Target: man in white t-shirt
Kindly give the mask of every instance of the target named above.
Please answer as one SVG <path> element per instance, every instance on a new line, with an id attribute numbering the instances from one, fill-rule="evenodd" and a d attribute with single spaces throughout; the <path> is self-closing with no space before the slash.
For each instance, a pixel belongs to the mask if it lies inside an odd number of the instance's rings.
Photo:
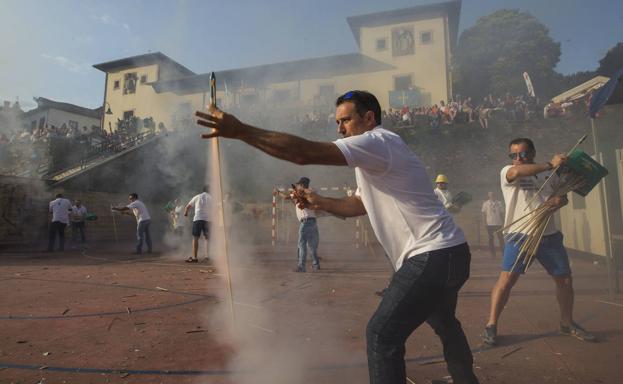
<path id="1" fill-rule="evenodd" d="M 143 242 L 145 242 L 148 249 L 148 253 L 152 253 L 152 243 L 150 233 L 151 218 L 148 210 L 144 203 L 139 200 L 138 194 L 132 192 L 129 196 L 130 203 L 124 207 L 112 207 L 113 210 L 121 212 L 132 212 L 137 220 L 137 242 L 135 254 L 142 255 L 142 250 Z"/>
<path id="2" fill-rule="evenodd" d="M 173 230 L 175 234 L 181 237 L 184 233 L 185 223 L 184 216 L 183 218 L 184 207 L 181 203 L 180 199 L 175 199 L 174 201 L 173 208 L 170 212 Z"/>
<path id="3" fill-rule="evenodd" d="M 560 208 L 568 203 L 566 196 L 554 196 L 554 188 L 559 178 L 554 174 L 551 180 L 535 198 L 535 194 L 546 179 L 544 173 L 562 165 L 568 158 L 562 154 L 555 154 L 551 161 L 546 163 L 535 163 L 536 150 L 533 142 L 527 138 L 516 138 L 509 143 L 509 157 L 512 163 L 502 168 L 500 175 L 501 186 L 506 206 L 505 233 L 509 238 L 505 245 L 501 273 L 491 293 L 491 310 L 482 340 L 488 345 L 495 345 L 497 341 L 497 328 L 499 318 L 509 298 L 512 288 L 526 268 L 524 255 L 518 259 L 522 242 L 516 233 L 526 233 L 521 221 L 515 222 L 529 212 L 544 204 Z M 555 227 L 553 220 L 550 220 L 544 232 L 536 257 L 555 282 L 560 314 L 560 333 L 586 341 L 595 341 L 595 337 L 574 322 L 572 317 L 574 297 L 570 267 L 567 253 L 563 245 L 563 235 Z"/>
<path id="4" fill-rule="evenodd" d="M 75 200 L 75 204 L 72 208 L 71 220 L 72 232 L 72 242 L 75 244 L 77 241 L 78 234 L 80 234 L 81 242 L 84 244 L 86 240 L 85 231 L 85 219 L 87 212 L 87 208 L 81 204 L 81 200 Z"/>
<path id="5" fill-rule="evenodd" d="M 193 197 L 186 206 L 184 212 L 184 216 L 187 217 L 190 209 L 194 207 L 194 215 L 192 229 L 192 234 L 193 238 L 192 243 L 192 256 L 185 260 L 186 262 L 193 263 L 198 262 L 198 255 L 199 239 L 203 233 L 205 239 L 206 255 L 206 260 L 209 260 L 208 254 L 209 248 L 210 229 L 212 217 L 212 198 L 209 192 L 209 186 L 205 185 L 203 189 L 203 192 Z"/>
<path id="6" fill-rule="evenodd" d="M 504 215 L 504 206 L 501 201 L 494 198 L 493 192 L 488 192 L 488 199 L 484 201 L 481 210 L 483 215 L 483 219 L 488 235 L 488 244 L 491 257 L 495 257 L 494 237 L 497 237 L 500 246 L 503 250 L 504 244 L 503 233 L 500 230 L 502 227 Z"/>
<path id="7" fill-rule="evenodd" d="M 319 233 L 317 223 L 316 211 L 306 208 L 300 208 L 295 205 L 297 219 L 300 223 L 299 229 L 298 248 L 298 263 L 295 272 L 306 272 L 307 246 L 310 250 L 312 259 L 312 270 L 315 272 L 319 271 L 319 261 L 317 253 L 319 242 Z M 310 179 L 306 177 L 301 177 L 299 181 L 294 185 L 298 188 L 309 189 Z"/>
<path id="8" fill-rule="evenodd" d="M 440 174 L 436 177 L 435 181 L 436 189 L 435 187 L 434 192 L 439 200 L 444 206 L 447 209 L 451 208 L 453 205 L 452 201 L 453 197 L 451 192 L 448 189 L 448 178 L 444 174 Z"/>
<path id="9" fill-rule="evenodd" d="M 49 212 L 52 216 L 49 228 L 49 239 L 47 251 L 49 252 L 53 252 L 56 235 L 58 234 L 59 240 L 59 251 L 64 251 L 65 233 L 65 229 L 69 223 L 69 214 L 72 209 L 71 202 L 63 197 L 63 194 L 60 193 L 56 195 L 56 199 L 49 203 Z"/>
<path id="10" fill-rule="evenodd" d="M 452 217 L 437 199 L 423 164 L 399 136 L 381 127 L 381 107 L 375 96 L 365 91 L 351 91 L 337 98 L 335 116 L 339 134 L 345 137 L 334 142 L 316 142 L 285 133 L 269 131 L 244 124 L 231 115 L 210 106 L 208 113 L 197 111 L 198 124 L 214 129 L 211 133 L 203 134 L 204 138 L 221 137 L 238 139 L 275 157 L 302 165 L 313 164 L 347 166 L 354 168 L 358 189 L 353 196 L 341 198 L 322 197 L 309 190 L 297 191 L 295 197 L 300 208 L 324 211 L 343 217 L 352 217 L 368 214 L 372 228 L 394 267 L 395 272 L 378 308 L 367 326 L 367 348 L 370 383 L 406 383 L 405 361 L 405 343 L 410 334 L 425 321 L 431 325 L 442 341 L 449 371 L 455 383 L 479 383 L 473 372 L 473 358 L 461 326 L 455 315 L 458 292 L 469 276 L 470 252 L 462 231 L 454 222 Z"/>

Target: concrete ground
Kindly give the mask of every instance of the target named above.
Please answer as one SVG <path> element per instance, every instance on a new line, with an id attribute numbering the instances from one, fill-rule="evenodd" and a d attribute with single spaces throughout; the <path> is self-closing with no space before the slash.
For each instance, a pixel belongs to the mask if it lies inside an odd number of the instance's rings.
<path id="1" fill-rule="evenodd" d="M 379 248 L 354 248 L 349 242 L 321 244 L 321 272 L 294 273 L 296 251 L 294 244 L 259 248 L 237 248 L 231 258 L 233 306 L 229 300 L 226 265 L 204 263 L 190 264 L 182 262 L 183 255 L 172 252 L 140 256 L 130 255 L 131 245 L 96 244 L 87 249 L 48 254 L 20 249 L 0 253 L 0 383 L 366 383 L 365 325 L 380 300 L 373 292 L 383 289 L 390 275 L 390 267 Z M 499 271 L 499 262 L 483 252 L 473 249 L 472 276 L 462 291 L 457 312 L 474 351 L 476 372 L 482 383 L 623 383 L 623 296 L 608 299 L 605 268 L 586 261 L 573 260 L 576 293 L 575 319 L 599 337 L 599 343 L 587 343 L 557 334 L 558 318 L 553 282 L 538 265 L 519 281 L 500 323 L 500 346 L 484 350 L 479 339 L 489 310 L 489 293 Z M 413 383 L 425 383 L 447 376 L 439 341 L 426 324 L 412 334 L 407 346 L 407 375 Z"/>

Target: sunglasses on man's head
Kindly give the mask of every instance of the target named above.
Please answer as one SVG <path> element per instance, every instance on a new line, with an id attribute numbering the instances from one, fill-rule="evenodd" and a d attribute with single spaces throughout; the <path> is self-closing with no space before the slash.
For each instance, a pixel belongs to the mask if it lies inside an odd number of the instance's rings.
<path id="1" fill-rule="evenodd" d="M 520 151 L 522 152 L 514 153 L 509 153 L 508 155 L 511 160 L 516 160 L 518 157 L 522 159 L 527 159 L 530 154 L 530 152 L 526 151 Z"/>

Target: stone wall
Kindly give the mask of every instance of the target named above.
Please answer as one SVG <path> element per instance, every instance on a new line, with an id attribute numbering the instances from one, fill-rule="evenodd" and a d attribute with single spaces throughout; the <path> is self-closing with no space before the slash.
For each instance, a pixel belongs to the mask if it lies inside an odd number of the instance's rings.
<path id="1" fill-rule="evenodd" d="M 115 215 L 114 222 L 110 207 L 110 203 L 121 204 L 127 203 L 127 194 L 121 194 L 94 192 L 78 192 L 60 189 L 48 189 L 42 181 L 24 178 L 0 176 L 0 247 L 10 245 L 43 243 L 47 240 L 48 221 L 48 205 L 57 193 L 63 193 L 69 200 L 80 199 L 90 212 L 98 215 L 98 220 L 87 222 L 87 235 L 89 241 L 115 241 L 115 225 L 118 241 L 134 240 L 136 223 L 134 217 L 123 215 Z M 66 235 L 71 234 L 67 230 Z"/>

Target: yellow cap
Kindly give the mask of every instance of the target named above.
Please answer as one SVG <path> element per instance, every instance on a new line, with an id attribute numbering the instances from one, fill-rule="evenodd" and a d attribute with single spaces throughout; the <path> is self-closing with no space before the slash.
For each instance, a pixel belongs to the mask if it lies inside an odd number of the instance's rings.
<path id="1" fill-rule="evenodd" d="M 435 183 L 448 183 L 448 179 L 444 174 L 441 174 L 437 175 L 436 180 L 435 178 Z"/>

